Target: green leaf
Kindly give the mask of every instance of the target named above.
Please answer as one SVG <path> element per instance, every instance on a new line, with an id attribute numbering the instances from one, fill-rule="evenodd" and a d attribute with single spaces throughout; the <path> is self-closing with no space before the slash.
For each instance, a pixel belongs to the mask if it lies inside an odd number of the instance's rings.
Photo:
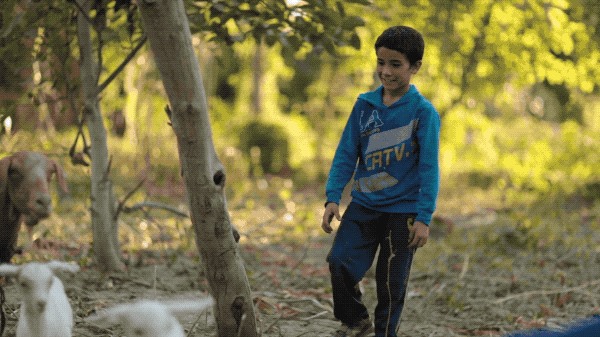
<path id="1" fill-rule="evenodd" d="M 356 27 L 363 26 L 365 25 L 365 21 L 360 17 L 356 16 L 349 16 L 344 18 L 342 24 L 342 28 L 346 30 L 352 30 L 356 28 Z"/>
<path id="2" fill-rule="evenodd" d="M 328 53 L 332 55 L 336 55 L 337 53 L 335 46 L 334 40 L 330 37 L 328 36 L 324 36 L 322 39 L 321 44 Z"/>
<path id="3" fill-rule="evenodd" d="M 303 41 L 296 35 L 290 35 L 285 37 L 288 42 L 290 46 L 293 50 L 297 50 L 300 49 L 303 43 Z"/>
<path id="4" fill-rule="evenodd" d="M 265 38 L 265 42 L 266 42 L 268 46 L 273 46 L 278 40 L 278 35 L 271 29 L 267 29 L 266 31 Z"/>
<path id="5" fill-rule="evenodd" d="M 359 50 L 361 46 L 361 42 L 360 38 L 357 33 L 353 32 L 351 35 L 349 43 L 350 45 L 351 46 L 356 49 Z"/>

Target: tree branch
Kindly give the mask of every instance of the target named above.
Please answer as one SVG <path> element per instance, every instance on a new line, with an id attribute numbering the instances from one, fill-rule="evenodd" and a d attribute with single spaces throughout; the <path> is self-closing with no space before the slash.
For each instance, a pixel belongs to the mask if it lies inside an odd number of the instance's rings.
<path id="1" fill-rule="evenodd" d="M 79 1 L 69 1 L 72 2 L 78 9 L 79 13 L 83 15 L 83 16 L 90 25 L 96 29 L 95 24 L 94 26 L 93 20 L 89 17 L 88 13 L 84 10 L 78 2 Z"/>
<path id="2" fill-rule="evenodd" d="M 115 213 L 114 218 L 115 222 L 117 220 L 119 215 L 125 206 L 124 206 L 127 200 L 142 186 L 145 181 L 145 178 L 141 180 L 135 188 L 128 193 L 122 201 L 120 201 L 117 209 Z"/>
<path id="3" fill-rule="evenodd" d="M 179 216 L 189 218 L 188 213 L 184 212 L 173 206 L 156 202 L 145 201 L 147 202 L 142 202 L 134 205 L 130 207 L 123 206 L 122 212 L 128 213 L 139 210 L 145 208 L 156 208 L 168 211 L 173 213 Z"/>
<path id="4" fill-rule="evenodd" d="M 99 94 L 117 77 L 145 43 L 147 41 L 147 37 L 144 35 L 133 49 L 122 62 L 111 74 L 102 84 L 98 86 L 97 94 Z"/>
<path id="5" fill-rule="evenodd" d="M 14 16 L 12 21 L 10 22 L 5 30 L 0 36 L 0 38 L 4 39 L 8 37 L 11 33 L 15 26 L 19 24 L 27 10 L 29 5 L 30 5 L 31 1 L 26 1 L 26 2 L 22 4 L 23 10 L 22 12 Z"/>

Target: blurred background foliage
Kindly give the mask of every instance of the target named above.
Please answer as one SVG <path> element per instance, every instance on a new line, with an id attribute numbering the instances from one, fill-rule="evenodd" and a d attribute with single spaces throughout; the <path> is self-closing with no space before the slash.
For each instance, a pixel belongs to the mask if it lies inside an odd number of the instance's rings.
<path id="1" fill-rule="evenodd" d="M 466 214 L 490 208 L 496 210 L 532 208 L 549 203 L 554 211 L 582 210 L 596 214 L 600 200 L 600 6 L 596 0 L 410 0 L 318 1 L 187 1 L 197 55 L 203 74 L 209 102 L 215 145 L 227 171 L 227 191 L 233 222 L 247 235 L 253 231 L 273 231 L 260 237 L 317 235 L 327 172 L 341 133 L 357 95 L 379 86 L 375 73 L 374 40 L 389 25 L 410 25 L 423 33 L 427 44 L 422 67 L 414 82 L 438 109 L 442 119 L 441 152 L 442 186 L 438 214 Z M 88 223 L 89 168 L 69 163 L 68 152 L 75 139 L 81 107 L 74 19 L 77 9 L 72 2 L 8 0 L 0 2 L 0 156 L 22 149 L 43 150 L 61 162 L 68 173 L 72 199 L 64 206 L 79 217 L 70 221 Z M 167 101 L 149 50 L 144 46 L 102 93 L 100 102 L 110 133 L 111 174 L 117 194 L 123 197 L 145 178 L 144 187 L 127 202 L 157 200 L 183 208 L 185 195 L 180 177 L 176 142 L 165 112 Z M 95 37 L 102 41 L 103 82 L 140 41 L 143 34 L 132 1 L 99 1 L 92 19 L 96 25 L 110 27 Z M 177 238 L 193 246 L 187 220 L 164 216 L 153 226 L 148 212 L 123 216 L 129 243 L 143 246 L 162 239 L 139 235 L 152 226 L 174 228 Z M 543 228 L 542 221 L 520 222 L 519 229 Z M 541 214 L 549 215 L 547 208 L 538 208 Z M 273 222 L 290 226 L 265 226 Z M 332 23 L 324 28 L 322 20 Z"/>

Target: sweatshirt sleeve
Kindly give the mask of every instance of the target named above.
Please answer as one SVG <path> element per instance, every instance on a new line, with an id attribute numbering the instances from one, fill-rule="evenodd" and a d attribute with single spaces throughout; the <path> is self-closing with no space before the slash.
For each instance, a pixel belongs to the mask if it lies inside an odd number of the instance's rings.
<path id="1" fill-rule="evenodd" d="M 429 103 L 424 105 L 420 115 L 417 129 L 417 133 L 419 148 L 419 162 L 418 166 L 420 185 L 419 197 L 417 203 L 417 214 L 416 221 L 421 221 L 429 225 L 431 221 L 433 213 L 436 207 L 436 200 L 438 195 L 440 179 L 439 164 L 439 148 L 440 126 L 440 118 L 438 113 L 432 105 Z"/>
<path id="2" fill-rule="evenodd" d="M 333 202 L 339 205 L 343 189 L 353 176 L 357 163 L 360 151 L 360 133 L 359 116 L 356 103 L 349 117 L 337 147 L 331 167 L 326 185 L 326 194 L 327 202 Z"/>

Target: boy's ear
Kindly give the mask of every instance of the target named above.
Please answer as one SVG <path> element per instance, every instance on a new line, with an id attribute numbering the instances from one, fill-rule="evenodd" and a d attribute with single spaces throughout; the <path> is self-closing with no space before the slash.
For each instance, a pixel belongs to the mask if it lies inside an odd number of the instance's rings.
<path id="1" fill-rule="evenodd" d="M 421 67 L 422 66 L 422 62 L 420 59 L 413 64 L 411 66 L 413 74 L 416 74 Z"/>

